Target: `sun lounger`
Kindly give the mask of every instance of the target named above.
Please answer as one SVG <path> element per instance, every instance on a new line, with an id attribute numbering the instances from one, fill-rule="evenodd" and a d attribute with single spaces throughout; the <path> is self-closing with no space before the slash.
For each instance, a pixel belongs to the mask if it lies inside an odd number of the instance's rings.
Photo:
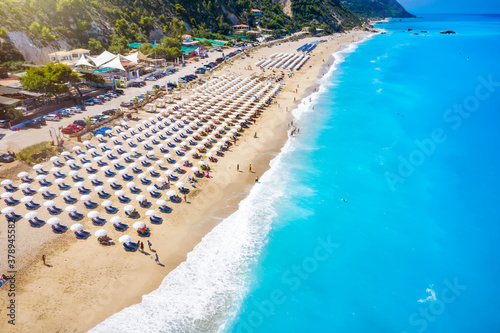
<path id="1" fill-rule="evenodd" d="M 62 209 L 54 207 L 47 207 L 48 212 L 52 215 L 56 215 L 61 213 L 62 211 Z"/>
<path id="2" fill-rule="evenodd" d="M 168 144 L 167 142 L 167 146 L 171 148 L 174 148 L 175 146 L 175 145 L 169 142 Z"/>
<path id="3" fill-rule="evenodd" d="M 125 151 L 124 150 L 120 148 L 119 150 L 118 148 L 117 152 L 120 154 L 123 154 L 127 152 Z"/>
<path id="4" fill-rule="evenodd" d="M 61 228 L 62 226 L 57 227 L 54 225 L 52 225 L 52 230 L 56 233 L 64 233 L 67 229 L 67 227 L 63 228 Z"/>
<path id="5" fill-rule="evenodd" d="M 94 225 L 101 226 L 105 224 L 105 220 L 103 221 L 98 220 L 94 218 L 93 220 L 92 218 L 92 222 Z"/>
<path id="6" fill-rule="evenodd" d="M 167 138 L 165 136 L 161 135 L 159 135 L 160 140 L 166 140 Z"/>
<path id="7" fill-rule="evenodd" d="M 123 196 L 119 197 L 118 196 L 118 200 L 122 203 L 126 203 L 130 202 L 130 198 Z"/>
<path id="8" fill-rule="evenodd" d="M 90 190 L 83 187 L 79 188 L 78 187 L 78 192 L 81 194 L 87 194 L 91 192 Z"/>
<path id="9" fill-rule="evenodd" d="M 116 213 L 118 209 L 115 207 L 105 207 L 105 211 L 110 214 L 112 214 Z"/>
<path id="10" fill-rule="evenodd" d="M 150 195 L 155 198 L 159 198 L 161 197 L 161 193 L 160 192 L 152 191 L 151 190 Z"/>
<path id="11" fill-rule="evenodd" d="M 137 247 L 133 247 L 128 245 L 129 244 L 123 243 L 123 245 L 126 251 L 135 252 L 137 249 Z"/>
<path id="12" fill-rule="evenodd" d="M 76 231 L 74 232 L 77 238 L 80 239 L 87 239 L 90 235 L 91 234 L 85 231 L 79 231 L 81 232 Z"/>
<path id="13" fill-rule="evenodd" d="M 39 208 L 40 205 L 38 204 L 29 203 L 25 203 L 25 207 L 30 210 L 34 210 Z"/>
<path id="14" fill-rule="evenodd" d="M 151 224 L 152 223 L 157 224 L 161 224 L 163 221 L 164 220 L 160 217 L 152 217 L 154 216 L 150 217 Z"/>
<path id="15" fill-rule="evenodd" d="M 28 221 L 32 227 L 38 227 L 36 228 L 43 226 L 43 224 L 34 222 L 35 221 L 30 220 Z"/>
<path id="16" fill-rule="evenodd" d="M 79 170 L 81 167 L 77 165 L 73 164 L 72 163 L 69 167 L 71 168 L 69 169 L 75 170 Z"/>
<path id="17" fill-rule="evenodd" d="M 97 203 L 93 202 L 84 202 L 84 206 L 89 209 L 92 209 L 96 207 L 97 205 Z"/>
<path id="18" fill-rule="evenodd" d="M 113 225 L 115 229 L 116 230 L 121 232 L 126 231 L 126 228 L 117 224 L 113 224 Z"/>
<path id="19" fill-rule="evenodd" d="M 105 192 L 98 192 L 98 194 L 99 198 L 104 199 L 106 199 L 110 197 L 110 194 Z"/>
<path id="20" fill-rule="evenodd" d="M 45 200 L 49 200 L 53 199 L 56 195 L 51 193 L 42 193 L 42 195 Z"/>
<path id="21" fill-rule="evenodd" d="M 124 166 L 119 163 L 115 164 L 114 166 L 116 170 L 121 170 L 125 168 L 125 166 Z"/>
<path id="22" fill-rule="evenodd" d="M 145 167 L 147 167 L 151 166 L 151 163 L 150 163 L 146 161 L 142 161 L 141 164 Z"/>
<path id="23" fill-rule="evenodd" d="M 141 179 L 141 183 L 145 185 L 147 185 L 151 184 L 151 180 L 143 179 Z"/>
<path id="24" fill-rule="evenodd" d="M 105 176 L 108 177 L 112 177 L 116 175 L 116 173 L 112 171 L 108 170 L 109 171 L 105 171 Z"/>
<path id="25" fill-rule="evenodd" d="M 98 166 L 101 167 L 108 165 L 108 163 L 101 160 L 102 161 L 97 161 Z"/>
<path id="26" fill-rule="evenodd" d="M 64 197 L 64 199 L 65 203 L 70 204 L 72 204 L 76 202 L 77 200 L 76 198 L 68 197 Z"/>
<path id="27" fill-rule="evenodd" d="M 140 188 L 132 187 L 134 188 L 130 188 L 130 191 L 135 194 L 140 193 L 141 191 L 141 189 Z"/>
<path id="28" fill-rule="evenodd" d="M 72 186 L 65 184 L 58 184 L 59 189 L 62 190 L 66 190 L 70 188 Z"/>
<path id="29" fill-rule="evenodd" d="M 133 180 L 133 176 L 127 175 L 122 175 L 122 178 L 126 181 L 128 181 Z"/>
<path id="30" fill-rule="evenodd" d="M 151 206 L 151 202 L 146 202 L 148 203 L 144 204 L 141 202 L 139 203 L 142 208 L 149 208 Z"/>
<path id="31" fill-rule="evenodd" d="M 115 190 L 118 190 L 122 188 L 122 185 L 114 183 L 110 183 L 110 187 Z"/>
<path id="32" fill-rule="evenodd" d="M 59 162 L 53 162 L 53 165 L 56 167 L 62 167 L 66 164 Z"/>
<path id="33" fill-rule="evenodd" d="M 171 175 L 169 176 L 170 180 L 175 181 L 177 181 L 179 178 L 178 177 L 174 175 Z"/>
<path id="34" fill-rule="evenodd" d="M 132 167 L 132 172 L 135 173 L 142 173 L 143 170 L 136 167 L 134 167 L 133 169 Z"/>
<path id="35" fill-rule="evenodd" d="M 79 182 L 84 180 L 84 178 L 82 177 L 77 176 L 73 176 L 72 178 L 73 182 Z"/>
<path id="36" fill-rule="evenodd" d="M 92 174 L 97 173 L 98 169 L 90 168 L 89 168 L 85 170 L 87 171 L 85 172 Z"/>
<path id="37" fill-rule="evenodd" d="M 150 172 L 151 176 L 156 178 L 160 177 L 160 173 L 153 171 Z"/>
<path id="38" fill-rule="evenodd" d="M 159 209 L 161 212 L 165 213 L 169 213 L 173 210 L 169 207 L 167 206 L 160 206 Z"/>
<path id="39" fill-rule="evenodd" d="M 168 163 L 173 164 L 177 162 L 171 158 L 168 158 L 167 161 Z"/>
<path id="40" fill-rule="evenodd" d="M 19 200 L 16 200 L 12 198 L 8 199 L 3 200 L 5 201 L 5 203 L 9 206 L 13 206 L 18 204 L 19 202 Z"/>
<path id="41" fill-rule="evenodd" d="M 42 170 L 36 170 L 37 174 L 41 175 L 45 175 L 48 174 L 48 171 Z"/>

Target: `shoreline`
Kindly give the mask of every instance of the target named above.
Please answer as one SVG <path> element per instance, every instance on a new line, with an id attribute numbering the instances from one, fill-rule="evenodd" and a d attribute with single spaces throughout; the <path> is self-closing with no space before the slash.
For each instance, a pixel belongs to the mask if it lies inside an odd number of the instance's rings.
<path id="1" fill-rule="evenodd" d="M 188 254 L 214 226 L 237 210 L 239 202 L 246 197 L 253 185 L 255 176 L 259 177 L 270 168 L 269 162 L 277 156 L 288 139 L 288 124 L 293 118 L 292 111 L 319 86 L 318 80 L 324 69 L 328 72 L 334 60 L 332 54 L 342 46 L 355 42 L 351 38 L 359 40 L 372 33 L 357 31 L 338 37 L 321 44 L 308 63 L 311 67 L 297 72 L 293 78 L 287 80 L 285 86 L 275 99 L 276 103 L 264 109 L 256 124 L 246 131 L 239 140 L 234 150 L 213 166 L 213 180 L 203 182 L 189 197 L 190 204 L 175 205 L 173 213 L 164 217 L 169 222 L 154 228 L 151 241 L 165 267 L 155 265 L 152 257 L 154 253 L 146 249 L 149 255 L 126 253 L 119 244 L 113 248 L 102 248 L 91 240 L 80 242 L 66 236 L 52 237 L 49 243 L 40 243 L 35 254 L 28 255 L 23 269 L 18 272 L 18 288 L 19 316 L 15 331 L 31 331 L 36 330 L 70 332 L 86 331 L 122 309 L 140 302 L 142 297 L 157 288 L 169 272 L 185 260 Z M 255 72 L 243 69 L 250 64 L 254 69 L 255 55 L 271 54 L 279 50 L 292 53 L 295 49 L 282 45 L 257 50 L 248 60 L 240 60 L 233 66 L 226 65 L 220 72 L 214 72 L 218 76 L 224 73 L 240 71 L 245 77 Z M 41 266 L 40 261 L 41 253 L 46 254 L 51 268 Z M 328 61 L 321 63 L 321 55 L 328 51 Z M 43 230 L 28 230 L 28 234 L 35 235 Z M 300 81 L 300 91 L 296 94 L 294 85 Z M 338 45 L 332 51 L 323 45 Z M 304 44 L 306 39 L 302 40 L 288 44 Z M 236 172 L 235 167 L 238 162 L 241 172 Z M 258 132 L 258 139 L 253 138 L 253 132 Z M 247 171 L 251 162 L 253 173 Z M 3 321 L 0 328 L 8 328 Z"/>

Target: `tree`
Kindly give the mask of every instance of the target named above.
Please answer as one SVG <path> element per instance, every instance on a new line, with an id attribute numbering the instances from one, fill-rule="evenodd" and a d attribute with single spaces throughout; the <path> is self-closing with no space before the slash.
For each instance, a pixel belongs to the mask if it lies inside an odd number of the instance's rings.
<path id="1" fill-rule="evenodd" d="M 316 31 L 316 27 L 312 26 L 311 25 L 308 29 L 309 33 L 313 34 L 312 35 L 316 34 L 317 30 Z"/>
<path id="2" fill-rule="evenodd" d="M 41 28 L 40 24 L 36 21 L 30 25 L 29 30 L 33 35 L 39 36 L 41 32 Z"/>
<path id="3" fill-rule="evenodd" d="M 6 39 L 8 40 L 10 39 L 9 36 L 6 31 L 5 28 L 1 27 L 3 28 L 0 28 L 0 38 Z"/>
<path id="4" fill-rule="evenodd" d="M 70 66 L 58 63 L 49 62 L 45 67 L 31 67 L 26 71 L 26 75 L 21 78 L 21 83 L 24 89 L 31 91 L 45 92 L 53 94 L 59 94 L 69 91 L 67 83 L 73 83 L 80 82 L 80 79 L 77 73 L 72 70 Z"/>
<path id="5" fill-rule="evenodd" d="M 142 30 L 146 36 L 147 37 L 154 28 L 154 19 L 151 17 L 146 16 L 142 16 L 141 20 L 139 24 L 142 29 Z"/>
<path id="6" fill-rule="evenodd" d="M 52 34 L 47 26 L 44 26 L 41 31 L 41 37 L 45 40 L 53 40 L 55 39 L 55 35 Z"/>
<path id="7" fill-rule="evenodd" d="M 103 52 L 104 50 L 104 48 L 100 41 L 93 38 L 90 38 L 88 44 L 89 49 L 91 54 L 99 54 Z"/>

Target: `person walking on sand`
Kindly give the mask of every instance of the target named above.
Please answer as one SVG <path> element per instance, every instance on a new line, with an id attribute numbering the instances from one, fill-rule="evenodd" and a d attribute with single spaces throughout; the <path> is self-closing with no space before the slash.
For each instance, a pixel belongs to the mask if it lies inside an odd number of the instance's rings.
<path id="1" fill-rule="evenodd" d="M 237 171 L 239 171 L 239 164 L 237 164 Z"/>
<path id="2" fill-rule="evenodd" d="M 141 252 L 144 252 L 144 242 L 141 242 L 140 246 L 141 250 Z"/>
<path id="3" fill-rule="evenodd" d="M 259 180 L 257 176 L 255 179 L 255 183 L 258 183 L 258 179 Z"/>
<path id="4" fill-rule="evenodd" d="M 253 171 L 252 170 L 252 166 L 253 165 L 249 164 L 249 172 Z"/>
<path id="5" fill-rule="evenodd" d="M 151 246 L 152 246 L 152 242 L 151 244 L 150 240 L 147 240 L 147 243 L 150 251 L 152 251 Z"/>
<path id="6" fill-rule="evenodd" d="M 43 265 L 46 266 L 46 259 L 45 255 L 42 255 L 42 257 Z"/>
<path id="7" fill-rule="evenodd" d="M 185 194 L 184 197 L 185 202 L 187 202 L 187 196 Z"/>
<path id="8" fill-rule="evenodd" d="M 155 254 L 155 261 L 158 265 L 160 263 L 159 260 L 158 254 Z"/>

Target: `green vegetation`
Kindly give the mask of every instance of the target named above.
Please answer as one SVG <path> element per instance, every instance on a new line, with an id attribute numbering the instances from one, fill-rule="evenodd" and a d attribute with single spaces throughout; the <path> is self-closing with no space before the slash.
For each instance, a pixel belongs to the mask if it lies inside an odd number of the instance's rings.
<path id="1" fill-rule="evenodd" d="M 21 83 L 24 89 L 37 92 L 47 92 L 55 95 L 67 92 L 69 89 L 66 83 L 73 83 L 80 82 L 80 79 L 77 73 L 72 70 L 71 67 L 58 63 L 57 64 L 50 62 L 44 67 L 31 67 L 26 71 L 26 75 L 21 78 Z"/>
<path id="2" fill-rule="evenodd" d="M 88 47 L 90 51 L 91 54 L 94 55 L 102 53 L 105 49 L 104 47 L 99 40 L 92 38 L 90 38 L 88 43 Z"/>
<path id="3" fill-rule="evenodd" d="M 16 154 L 16 159 L 24 161 L 30 165 L 36 164 L 44 161 L 57 154 L 57 153 L 62 151 L 62 147 L 53 146 L 47 141 L 43 141 L 45 142 L 38 143 L 34 145 L 24 148 L 20 152 Z"/>
<path id="4" fill-rule="evenodd" d="M 224 37 L 231 34 L 233 24 L 227 14 L 235 15 L 239 23 L 248 25 L 254 30 L 258 24 L 251 9 L 260 9 L 262 15 L 259 25 L 263 28 L 272 30 L 274 36 L 295 32 L 305 27 L 312 27 L 330 32 L 347 30 L 364 24 L 367 17 L 412 17 L 396 0 L 290 0 L 292 16 L 285 14 L 283 7 L 284 1 L 268 0 L 84 0 L 1 0 L 0 5 L 0 17 L 9 19 L 0 21 L 0 38 L 7 39 L 6 31 L 22 31 L 28 34 L 37 46 L 46 45 L 53 40 L 64 39 L 74 47 L 88 47 L 95 55 L 106 49 L 115 53 L 126 53 L 130 51 L 127 45 L 134 42 L 143 43 L 160 40 L 165 36 L 178 39 L 187 33 L 200 38 L 228 40 Z M 167 50 L 178 46 L 166 46 L 162 44 L 163 49 L 154 50 L 170 58 L 180 51 Z"/>
<path id="5" fill-rule="evenodd" d="M 415 16 L 406 11 L 396 0 L 351 0 L 347 2 L 347 7 L 353 12 L 364 17 L 378 19 L 387 17 L 406 18 L 416 17 Z"/>

